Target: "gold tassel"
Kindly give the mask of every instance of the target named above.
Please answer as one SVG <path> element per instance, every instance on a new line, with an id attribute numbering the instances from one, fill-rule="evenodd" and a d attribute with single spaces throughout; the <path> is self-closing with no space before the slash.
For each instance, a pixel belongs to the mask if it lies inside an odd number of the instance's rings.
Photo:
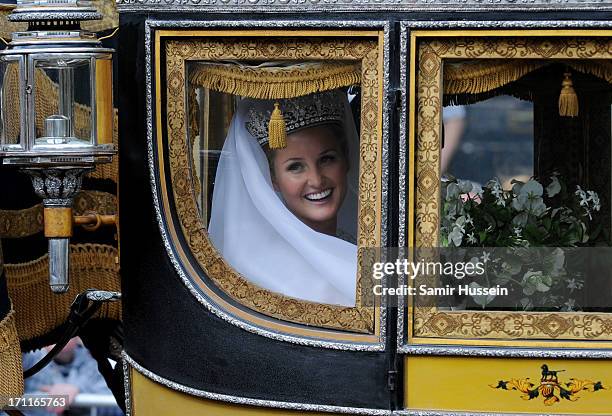
<path id="1" fill-rule="evenodd" d="M 571 79 L 571 73 L 569 72 L 564 73 L 564 78 L 562 82 L 562 87 L 559 99 L 559 112 L 560 116 L 565 117 L 577 117 L 579 110 L 578 98 L 575 91 L 573 87 L 573 83 Z"/>
<path id="2" fill-rule="evenodd" d="M 282 113 L 280 109 L 280 105 L 277 101 L 274 105 L 274 109 L 271 116 L 268 129 L 269 139 L 269 145 L 270 149 L 279 149 L 287 147 L 287 139 L 286 124 Z"/>

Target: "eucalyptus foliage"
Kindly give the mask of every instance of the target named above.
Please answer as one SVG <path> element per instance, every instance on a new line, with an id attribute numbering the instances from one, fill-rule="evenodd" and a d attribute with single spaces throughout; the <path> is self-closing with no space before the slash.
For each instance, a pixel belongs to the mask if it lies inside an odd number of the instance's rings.
<path id="1" fill-rule="evenodd" d="M 520 293 L 514 308 L 519 309 L 541 309 L 574 310 L 579 308 L 575 295 L 583 286 L 583 275 L 571 272 L 571 263 L 567 257 L 571 250 L 560 248 L 587 246 L 604 239 L 601 224 L 596 223 L 592 214 L 600 210 L 600 201 L 597 193 L 578 186 L 570 190 L 558 175 L 552 175 L 546 184 L 533 178 L 526 182 L 513 180 L 511 190 L 504 190 L 498 178 L 492 179 L 481 189 L 477 189 L 471 182 L 452 178 L 443 183 L 442 201 L 441 244 L 445 247 L 507 247 L 502 256 L 492 259 L 489 268 L 490 272 L 474 281 L 475 285 L 492 286 L 499 284 L 510 288 L 516 293 Z M 538 250 L 528 250 L 529 247 L 556 247 L 546 259 L 538 258 Z M 494 297 L 473 297 L 474 302 L 482 307 L 494 304 Z"/>

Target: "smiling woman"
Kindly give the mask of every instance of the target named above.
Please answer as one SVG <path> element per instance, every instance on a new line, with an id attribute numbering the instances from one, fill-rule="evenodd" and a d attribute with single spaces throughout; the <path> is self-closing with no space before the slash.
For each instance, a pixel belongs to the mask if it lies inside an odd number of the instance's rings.
<path id="1" fill-rule="evenodd" d="M 280 193 L 288 208 L 303 222 L 315 230 L 330 235 L 336 235 L 338 212 L 346 196 L 348 165 L 345 142 L 344 138 L 327 125 L 308 128 L 289 134 L 286 148 L 271 151 L 272 182 L 276 191 Z"/>
<path id="2" fill-rule="evenodd" d="M 356 226 L 356 181 L 351 184 L 352 172 L 349 161 L 352 148 L 356 148 L 358 140 L 346 93 L 340 89 L 287 99 L 273 100 L 239 99 L 224 143 L 216 170 L 208 231 L 211 241 L 233 268 L 258 286 L 292 297 L 316 302 L 347 306 L 355 306 L 357 259 L 357 247 L 353 244 Z M 279 141 L 270 127 L 273 110 L 283 120 Z"/>

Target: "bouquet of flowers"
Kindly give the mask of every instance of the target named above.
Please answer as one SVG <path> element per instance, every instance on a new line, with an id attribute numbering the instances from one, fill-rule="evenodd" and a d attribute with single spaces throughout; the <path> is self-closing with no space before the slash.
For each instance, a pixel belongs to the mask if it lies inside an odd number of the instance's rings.
<path id="1" fill-rule="evenodd" d="M 514 249 L 497 260 L 493 258 L 494 281 L 488 281 L 488 274 L 483 282 L 473 281 L 472 285 L 508 284 L 523 294 L 516 307 L 521 309 L 550 308 L 565 310 L 577 309 L 576 300 L 567 296 L 583 288 L 583 277 L 578 273 L 570 273 L 566 256 L 569 251 L 560 248 L 585 246 L 604 239 L 601 223 L 596 225 L 592 215 L 600 209 L 600 199 L 596 192 L 577 186 L 575 190 L 570 190 L 557 174 L 550 177 L 547 186 L 533 178 L 526 182 L 513 181 L 512 190 L 504 190 L 498 179 L 492 179 L 481 189 L 475 189 L 472 182 L 451 178 L 443 184 L 442 200 L 441 241 L 443 247 L 509 247 Z M 528 247 L 550 247 L 549 254 L 545 260 L 536 250 L 529 250 Z M 494 301 L 489 297 L 473 297 L 476 303 L 483 307 Z M 482 256 L 490 257 L 486 250 Z"/>

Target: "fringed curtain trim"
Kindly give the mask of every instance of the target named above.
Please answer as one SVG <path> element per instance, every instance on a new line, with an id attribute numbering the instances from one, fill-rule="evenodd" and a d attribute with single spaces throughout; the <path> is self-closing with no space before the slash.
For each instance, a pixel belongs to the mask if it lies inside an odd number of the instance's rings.
<path id="1" fill-rule="evenodd" d="M 479 60 L 470 62 L 449 63 L 444 66 L 444 94 L 480 94 L 492 91 L 517 80 L 527 74 L 546 65 L 544 61 L 504 60 Z"/>
<path id="2" fill-rule="evenodd" d="M 6 401 L 8 397 L 20 397 L 24 391 L 24 387 L 22 363 L 22 359 L 19 341 L 15 323 L 15 311 L 11 310 L 0 323 L 0 367 L 1 371 L 0 382 L 0 407 L 7 405 Z"/>
<path id="3" fill-rule="evenodd" d="M 592 75 L 612 83 L 612 63 L 600 60 L 582 61 L 564 60 L 560 61 L 504 60 L 481 60 L 454 62 L 447 62 L 444 67 L 444 105 L 468 105 L 503 94 L 513 96 L 519 99 L 533 101 L 532 92 L 527 89 L 516 84 L 509 85 L 526 75 L 551 63 L 561 63 L 568 66 L 576 71 Z M 558 85 L 561 89 L 561 78 Z"/>
<path id="4" fill-rule="evenodd" d="M 8 288 L 16 313 L 16 326 L 20 341 L 25 341 L 40 337 L 61 326 L 68 316 L 70 306 L 78 293 L 93 287 L 101 290 L 120 291 L 119 266 L 117 260 L 118 250 L 111 246 L 99 244 L 79 244 L 71 245 L 70 266 L 70 274 L 71 278 L 69 292 L 62 294 L 54 294 L 49 288 L 48 280 L 49 272 L 47 255 L 30 262 L 17 264 L 5 264 L 5 269 Z M 121 306 L 119 302 L 102 305 L 96 317 L 121 320 Z"/>
<path id="5" fill-rule="evenodd" d="M 277 99 L 292 98 L 318 92 L 330 90 L 359 84 L 361 80 L 361 69 L 359 64 L 349 63 L 310 63 L 283 67 L 267 67 L 263 66 L 255 67 L 240 66 L 236 64 L 206 64 L 198 66 L 189 77 L 190 83 L 194 86 L 204 87 L 215 91 L 258 99 Z"/>

